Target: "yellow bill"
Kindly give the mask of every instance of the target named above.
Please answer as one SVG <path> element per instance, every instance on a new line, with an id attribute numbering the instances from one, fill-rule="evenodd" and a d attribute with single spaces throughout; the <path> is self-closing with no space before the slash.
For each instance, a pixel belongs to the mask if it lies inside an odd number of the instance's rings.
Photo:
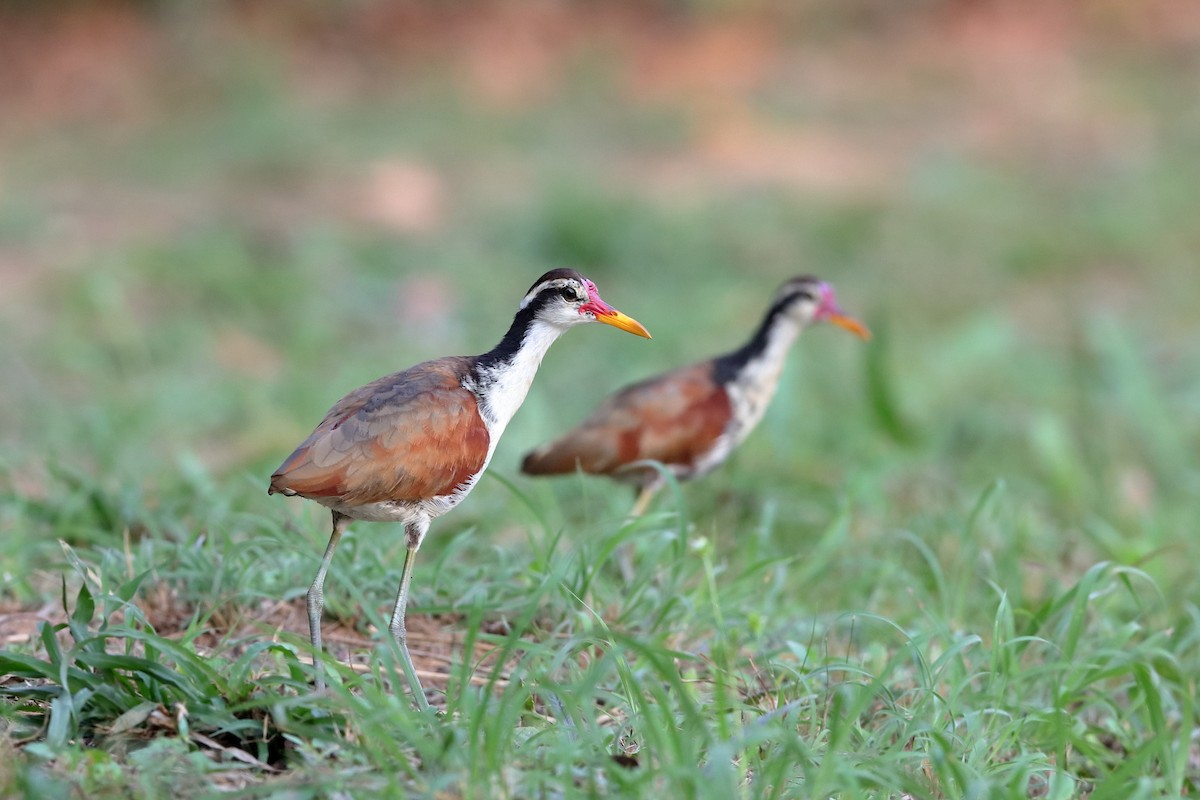
<path id="1" fill-rule="evenodd" d="M 869 340 L 872 337 L 865 325 L 853 318 L 843 314 L 835 313 L 825 317 L 828 321 L 856 335 L 865 340 Z"/>
<path id="2" fill-rule="evenodd" d="M 650 333 L 641 323 L 617 310 L 610 308 L 608 312 L 596 313 L 595 320 L 604 323 L 625 331 L 648 339 L 652 338 Z"/>

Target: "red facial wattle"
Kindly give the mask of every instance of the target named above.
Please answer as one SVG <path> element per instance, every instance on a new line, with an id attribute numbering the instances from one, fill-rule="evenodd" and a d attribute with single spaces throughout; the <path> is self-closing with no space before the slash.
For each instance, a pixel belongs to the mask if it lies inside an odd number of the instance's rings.
<path id="1" fill-rule="evenodd" d="M 612 308 L 605 303 L 600 297 L 597 289 L 594 283 L 589 280 L 584 280 L 584 286 L 588 296 L 588 301 L 580 306 L 579 311 L 582 314 L 590 313 L 600 316 L 611 312 Z"/>
<path id="2" fill-rule="evenodd" d="M 608 305 L 601 299 L 595 286 L 589 279 L 584 281 L 589 300 L 579 307 L 579 313 L 584 315 L 591 314 L 595 320 L 646 338 L 651 338 L 649 332 L 637 321 Z"/>
<path id="3" fill-rule="evenodd" d="M 865 340 L 870 339 L 871 334 L 864 324 L 844 313 L 837 304 L 833 288 L 827 284 L 821 284 L 821 300 L 814 318 L 819 321 L 828 321 L 851 332 Z"/>

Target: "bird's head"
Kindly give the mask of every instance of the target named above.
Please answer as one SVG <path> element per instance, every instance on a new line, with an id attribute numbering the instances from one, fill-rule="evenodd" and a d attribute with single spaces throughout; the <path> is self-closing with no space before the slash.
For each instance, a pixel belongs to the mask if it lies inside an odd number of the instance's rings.
<path id="1" fill-rule="evenodd" d="M 645 338 L 651 338 L 650 333 L 639 322 L 610 306 L 602 300 L 594 283 L 575 270 L 569 269 L 555 269 L 541 276 L 531 287 L 520 306 L 522 310 L 531 309 L 536 318 L 558 327 L 565 328 L 592 321 L 604 323 Z"/>
<path id="2" fill-rule="evenodd" d="M 774 304 L 804 325 L 818 322 L 827 321 L 845 329 L 864 339 L 870 339 L 870 331 L 860 322 L 844 313 L 838 305 L 833 288 L 827 283 L 811 276 L 801 276 L 785 282 L 777 292 Z"/>

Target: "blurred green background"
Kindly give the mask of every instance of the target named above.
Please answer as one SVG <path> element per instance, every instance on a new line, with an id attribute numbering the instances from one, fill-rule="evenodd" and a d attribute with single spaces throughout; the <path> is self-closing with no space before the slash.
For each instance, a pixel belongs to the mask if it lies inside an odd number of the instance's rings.
<path id="1" fill-rule="evenodd" d="M 1196 786 L 1195 682 L 1200 656 L 1197 500 L 1200 495 L 1200 341 L 1195 332 L 1200 283 L 1200 5 L 1186 0 L 1135 3 L 995 0 L 736 2 L 92 2 L 0 4 L 0 645 L 30 649 L 36 621 L 59 618 L 61 581 L 151 573 L 136 600 L 162 636 L 180 636 L 205 657 L 239 652 L 246 626 L 292 604 L 291 642 L 304 641 L 298 609 L 328 533 L 324 509 L 265 495 L 268 474 L 348 389 L 430 357 L 483 352 L 499 340 L 528 284 L 550 267 L 575 266 L 596 280 L 605 299 L 650 327 L 651 343 L 591 325 L 557 343 L 471 499 L 435 525 L 418 561 L 410 620 L 435 611 L 471 637 L 484 619 L 537 619 L 528 660 L 586 699 L 624 704 L 652 754 L 685 782 L 729 740 L 721 692 L 685 725 L 667 712 L 660 730 L 635 713 L 662 682 L 725 676 L 738 688 L 780 675 L 779 704 L 832 697 L 863 669 L 895 719 L 856 714 L 853 744 L 830 734 L 828 706 L 799 731 L 748 688 L 739 700 L 778 729 L 783 754 L 739 740 L 729 746 L 790 778 L 824 745 L 830 756 L 806 791 L 958 780 L 960 765 L 987 786 L 1047 797 L 1023 770 L 1067 775 L 1129 798 L 1126 757 L 1163 780 L 1145 792 Z M 764 424 L 722 470 L 683 491 L 684 517 L 668 492 L 635 540 L 639 577 L 629 590 L 608 563 L 632 495 L 600 479 L 527 480 L 516 469 L 523 453 L 581 419 L 609 390 L 661 370 L 730 349 L 749 335 L 778 283 L 802 272 L 823 276 L 877 336 L 867 345 L 829 326 L 801 337 Z M 362 723 L 385 706 L 367 691 L 354 738 L 277 716 L 297 748 L 346 747 L 329 765 L 357 763 L 410 787 L 435 775 L 468 793 L 508 775 L 510 754 L 531 758 L 514 720 L 463 700 L 435 737 L 409 736 L 403 711 Z M 341 549 L 330 581 L 328 614 L 365 637 L 395 588 L 402 539 L 386 526 L 357 525 Z M 554 629 L 571 655 L 591 653 L 599 623 L 629 659 L 681 665 L 632 684 L 612 666 L 581 678 L 533 645 Z M 546 728 L 552 764 L 594 759 L 613 782 L 623 774 L 584 728 Z M 426 773 L 404 775 L 406 749 L 371 743 L 438 741 L 472 744 L 421 755 Z M 266 721 L 220 717 L 228 697 L 206 694 L 212 729 L 248 721 L 268 738 Z M 891 735 L 891 725 L 926 725 L 942 739 Z M 703 752 L 661 746 L 676 734 Z M 42 724 L 10 704 L 5 719 Z M 131 691 L 110 717 L 144 699 Z"/>
<path id="2" fill-rule="evenodd" d="M 1137 11 L 1114 3 L 863 2 L 776 4 L 410 3 L 301 4 L 69 3 L 54 9 L 9 3 L 0 40 L 7 78 L 0 90 L 0 433 L 5 474 L 13 495 L 56 507 L 68 473 L 128 500 L 116 527 L 131 525 L 163 496 L 204 481 L 215 501 L 269 515 L 303 513 L 260 492 L 271 469 L 348 388 L 430 356 L 484 351 L 498 339 L 527 283 L 550 266 L 574 265 L 594 278 L 608 299 L 652 328 L 652 344 L 587 328 L 556 346 L 493 464 L 538 499 L 579 497 L 579 487 L 525 482 L 515 468 L 523 451 L 581 418 L 604 392 L 640 376 L 729 348 L 748 334 L 779 281 L 806 271 L 833 281 L 845 306 L 879 330 L 869 349 L 830 328 L 804 336 L 762 430 L 696 500 L 748 511 L 769 498 L 786 518 L 821 522 L 844 497 L 888 499 L 864 526 L 903 525 L 1003 478 L 1063 532 L 1036 561 L 1069 569 L 1105 556 L 1134 561 L 1166 548 L 1189 559 L 1158 559 L 1164 573 L 1197 555 L 1182 497 L 1195 496 L 1200 378 L 1193 309 L 1200 294 L 1200 102 L 1195 6 L 1162 2 Z M 24 542 L 2 554 L 8 596 L 27 599 L 51 535 L 19 510 L 4 514 L 4 538 Z M 447 526 L 459 529 L 509 501 L 508 489 L 487 481 Z"/>

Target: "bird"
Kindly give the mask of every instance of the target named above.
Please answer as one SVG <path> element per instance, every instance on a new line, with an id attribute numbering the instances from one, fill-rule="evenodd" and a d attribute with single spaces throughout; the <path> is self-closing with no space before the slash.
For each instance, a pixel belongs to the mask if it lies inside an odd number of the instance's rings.
<path id="1" fill-rule="evenodd" d="M 608 396 L 582 423 L 525 455 L 521 468 L 526 475 L 541 476 L 581 472 L 607 476 L 640 490 L 629 517 L 640 516 L 666 480 L 652 462 L 659 462 L 679 481 L 703 476 L 720 466 L 760 422 L 776 390 L 789 348 L 804 328 L 816 322 L 831 322 L 867 340 L 871 336 L 865 325 L 841 311 L 831 285 L 807 274 L 785 281 L 774 295 L 757 329 L 745 344 L 725 354 L 659 374 L 623 388 Z"/>
<path id="2" fill-rule="evenodd" d="M 405 622 L 407 599 L 416 555 L 433 520 L 454 508 L 468 495 L 486 469 L 504 430 L 525 398 L 541 362 L 551 344 L 570 327 L 594 321 L 649 339 L 651 335 L 642 324 L 605 303 L 593 282 L 573 269 L 553 269 L 537 279 L 523 298 L 510 327 L 495 347 L 479 356 L 453 356 L 427 361 L 378 379 L 347 394 L 331 408 L 317 427 L 271 475 L 268 493 L 308 498 L 332 510 L 332 532 L 306 602 L 318 694 L 325 689 L 321 629 L 325 578 L 340 538 L 353 520 L 400 522 L 403 526 L 406 550 L 389 627 L 417 705 L 424 711 L 429 705 L 408 652 Z"/>

